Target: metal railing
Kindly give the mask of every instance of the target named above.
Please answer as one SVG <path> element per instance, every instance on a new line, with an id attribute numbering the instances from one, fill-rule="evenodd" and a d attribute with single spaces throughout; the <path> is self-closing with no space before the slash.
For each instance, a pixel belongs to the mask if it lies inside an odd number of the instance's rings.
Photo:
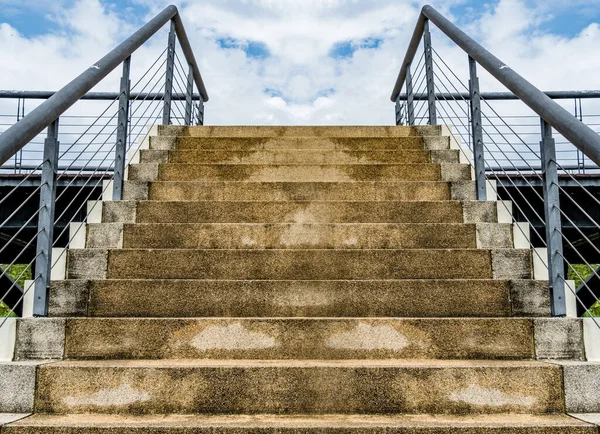
<path id="1" fill-rule="evenodd" d="M 72 223 L 84 223 L 103 197 L 119 200 L 123 199 L 123 185 L 127 165 L 138 158 L 141 145 L 147 142 L 148 129 L 154 125 L 202 125 L 204 121 L 204 104 L 208 97 L 198 66 L 176 6 L 169 6 L 131 36 L 58 92 L 1 91 L 0 98 L 17 98 L 18 117 L 12 125 L 0 121 L 0 131 L 9 125 L 0 135 L 0 174 L 16 170 L 21 176 L 9 187 L 0 189 L 0 264 L 0 280 L 13 283 L 0 291 L 0 303 L 10 300 L 9 313 L 21 310 L 28 291 L 33 291 L 33 316 L 47 316 L 49 288 L 53 268 L 60 260 L 52 255 L 53 247 L 69 247 L 84 226 Z M 152 38 L 161 36 L 169 23 L 167 46 L 155 60 L 144 56 L 134 59 L 136 51 Z M 122 70 L 119 93 L 89 92 L 120 66 Z M 25 114 L 25 100 L 47 99 L 29 113 Z M 25 289 L 17 283 L 26 276 L 34 282 Z M 92 110 L 82 108 L 82 103 L 96 103 Z M 20 273 L 10 273 L 18 264 Z M 1 328 L 7 319 L 0 319 Z"/>
<path id="2" fill-rule="evenodd" d="M 107 101 L 116 103 L 120 93 L 102 92 L 89 92 L 70 110 L 61 115 L 61 144 L 66 150 L 62 156 L 58 171 L 69 167 L 70 173 L 78 171 L 89 172 L 99 169 L 90 160 L 99 161 L 110 161 L 109 148 L 101 146 L 105 139 L 112 131 L 100 131 L 101 125 L 94 125 L 90 128 L 91 122 L 108 122 L 116 129 L 118 119 L 110 111 L 103 115 L 97 115 L 105 109 Z M 2 130 L 12 126 L 43 101 L 53 96 L 57 92 L 45 91 L 0 91 L 0 101 L 13 101 L 13 107 L 5 107 L 0 113 L 0 135 Z M 42 173 L 39 164 L 43 159 L 44 141 L 43 135 L 38 135 L 2 165 L 0 165 L 0 176 L 27 174 L 33 172 L 37 174 Z M 144 133 L 140 129 L 148 119 L 155 119 L 151 116 L 153 111 L 159 113 L 164 97 L 164 92 L 150 93 L 130 92 L 128 124 L 133 127 L 133 131 L 128 132 L 128 141 L 139 133 Z M 181 112 L 185 111 L 188 96 L 184 93 L 173 93 L 172 98 L 174 106 L 171 123 L 185 124 L 185 119 Z M 199 124 L 197 106 L 203 98 L 195 92 L 191 97 L 193 102 L 192 109 L 192 122 Z M 76 140 L 82 144 L 95 139 L 96 143 L 81 153 L 82 146 L 72 146 Z M 145 113 L 137 107 L 144 104 L 153 104 L 154 108 Z M 107 172 L 112 174 L 113 166 L 106 166 Z M 156 84 L 162 88 L 162 81 Z"/>
<path id="3" fill-rule="evenodd" d="M 583 178 L 593 176 L 599 181 L 600 143 L 598 116 L 583 117 L 582 99 L 600 98 L 600 91 L 562 92 L 542 92 L 477 43 L 430 6 L 425 6 L 419 18 L 391 97 L 396 104 L 396 125 L 444 124 L 452 128 L 452 146 L 461 151 L 461 161 L 473 167 L 477 200 L 504 199 L 499 206 L 507 207 L 514 223 L 527 222 L 527 226 L 513 225 L 533 250 L 536 259 L 547 266 L 553 316 L 573 315 L 572 306 L 566 299 L 574 299 L 578 316 L 594 316 L 593 307 L 600 307 L 600 289 L 592 285 L 600 276 L 597 265 L 600 261 L 600 186 Z M 448 38 L 466 53 L 464 65 L 452 66 L 436 50 L 431 38 Z M 477 67 L 482 67 L 511 92 L 481 92 Z M 556 100 L 575 100 L 575 112 L 571 113 Z M 575 289 L 568 284 L 569 276 L 579 282 Z"/>

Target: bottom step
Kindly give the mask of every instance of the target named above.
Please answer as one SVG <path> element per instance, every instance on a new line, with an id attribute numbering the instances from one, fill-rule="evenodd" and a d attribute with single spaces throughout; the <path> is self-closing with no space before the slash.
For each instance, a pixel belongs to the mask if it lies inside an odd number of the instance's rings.
<path id="1" fill-rule="evenodd" d="M 271 415 L 239 416 L 156 415 L 146 416 L 102 415 L 84 414 L 59 416 L 47 415 L 35 415 L 4 427 L 1 434 L 77 434 L 81 433 L 106 434 L 121 433 L 134 434 L 158 434 L 175 433 L 179 434 L 206 433 L 216 434 L 221 433 L 233 434 L 284 433 L 292 434 L 317 433 L 346 434 L 350 433 L 373 434 L 407 434 L 411 433 L 432 434 L 474 434 L 479 433 L 534 434 L 596 434 L 598 428 L 565 415 L 548 415 L 540 416 L 511 414 L 470 416 L 422 415 L 373 416 L 343 415 L 325 415 L 313 417 L 301 416 L 275 416 Z"/>

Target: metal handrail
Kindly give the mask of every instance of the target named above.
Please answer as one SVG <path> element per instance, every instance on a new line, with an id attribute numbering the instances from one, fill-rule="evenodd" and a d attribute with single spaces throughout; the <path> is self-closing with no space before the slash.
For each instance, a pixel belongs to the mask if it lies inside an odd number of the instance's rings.
<path id="1" fill-rule="evenodd" d="M 0 99 L 48 99 L 55 95 L 58 91 L 37 91 L 15 90 L 0 90 Z M 83 100 L 112 101 L 117 100 L 121 93 L 115 92 L 88 92 L 79 99 Z M 156 98 L 161 99 L 164 97 L 164 93 L 160 92 L 154 93 L 143 92 L 141 93 L 131 92 L 129 96 L 129 100 L 146 99 L 151 99 Z M 184 93 L 173 93 L 171 99 L 179 101 L 185 101 L 188 96 Z M 203 97 L 199 94 L 195 93 L 191 96 L 194 101 L 198 101 Z"/>
<path id="2" fill-rule="evenodd" d="M 543 93 L 551 99 L 596 99 L 600 98 L 600 90 L 582 90 L 580 91 L 544 91 Z M 495 101 L 518 100 L 521 98 L 510 92 L 480 92 L 480 97 L 488 101 Z M 443 101 L 452 101 L 461 99 L 470 100 L 471 96 L 469 92 L 458 92 L 442 93 L 436 92 L 436 99 Z M 425 101 L 429 98 L 427 93 L 414 93 L 412 96 L 415 101 Z M 403 101 L 407 100 L 407 94 L 400 94 L 396 97 Z M 4 91 L 0 91 L 0 99 L 3 98 L 2 93 Z"/>
<path id="3" fill-rule="evenodd" d="M 479 64 L 552 127 L 561 134 L 596 164 L 600 165 L 600 136 L 590 128 L 578 120 L 562 107 L 530 83 L 466 34 L 432 7 L 426 4 L 422 9 L 391 96 L 392 102 L 396 102 L 406 79 L 408 67 L 412 62 L 419 46 L 427 24 L 428 20 L 435 24 L 439 29 L 473 59 Z"/>
<path id="4" fill-rule="evenodd" d="M 166 8 L 122 43 L 64 87 L 17 123 L 5 131 L 0 137 L 0 165 L 4 163 L 36 136 L 49 126 L 63 113 L 77 102 L 89 91 L 127 59 L 143 44 L 161 29 L 167 22 L 172 21 L 174 28 L 187 61 L 191 67 L 194 81 L 205 103 L 209 99 L 186 33 L 176 6 L 172 5 Z"/>

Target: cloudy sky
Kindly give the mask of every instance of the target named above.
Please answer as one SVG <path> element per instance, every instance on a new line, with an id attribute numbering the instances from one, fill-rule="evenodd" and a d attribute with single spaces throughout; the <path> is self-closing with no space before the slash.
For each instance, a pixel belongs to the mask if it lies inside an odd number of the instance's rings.
<path id="1" fill-rule="evenodd" d="M 211 98 L 206 108 L 206 124 L 392 124 L 393 106 L 389 97 L 419 11 L 425 2 L 400 0 L 195 0 L 175 2 L 179 7 Z M 161 0 L 0 0 L 0 89 L 58 90 L 170 3 Z M 432 4 L 514 69 L 543 90 L 599 89 L 600 53 L 600 0 L 502 0 L 486 2 L 475 0 L 434 0 Z M 442 35 L 434 32 L 434 44 L 441 56 L 460 74 L 466 73 L 467 58 Z M 138 71 L 162 51 L 167 35 L 159 34 L 132 60 Z M 114 74 L 95 90 L 118 90 L 118 74 Z M 494 80 L 482 76 L 482 90 L 503 90 Z"/>

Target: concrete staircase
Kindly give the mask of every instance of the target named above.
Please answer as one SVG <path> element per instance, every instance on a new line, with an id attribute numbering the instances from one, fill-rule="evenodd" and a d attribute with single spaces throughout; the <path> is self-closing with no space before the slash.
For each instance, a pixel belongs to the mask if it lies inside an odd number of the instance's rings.
<path id="1" fill-rule="evenodd" d="M 598 433 L 598 428 L 566 415 L 562 365 L 541 359 L 582 359 L 581 338 L 572 322 L 550 319 L 547 282 L 533 280 L 531 251 L 514 248 L 512 224 L 499 222 L 497 202 L 475 202 L 470 167 L 459 163 L 459 155 L 438 127 L 163 127 L 130 170 L 123 202 L 104 202 L 101 223 L 87 225 L 86 248 L 69 250 L 68 279 L 52 284 L 51 318 L 21 322 L 15 358 L 22 360 L 44 356 L 64 359 L 36 366 L 34 415 L 3 427 L 1 434 L 148 433 L 437 433 L 452 434 L 499 433 Z"/>

